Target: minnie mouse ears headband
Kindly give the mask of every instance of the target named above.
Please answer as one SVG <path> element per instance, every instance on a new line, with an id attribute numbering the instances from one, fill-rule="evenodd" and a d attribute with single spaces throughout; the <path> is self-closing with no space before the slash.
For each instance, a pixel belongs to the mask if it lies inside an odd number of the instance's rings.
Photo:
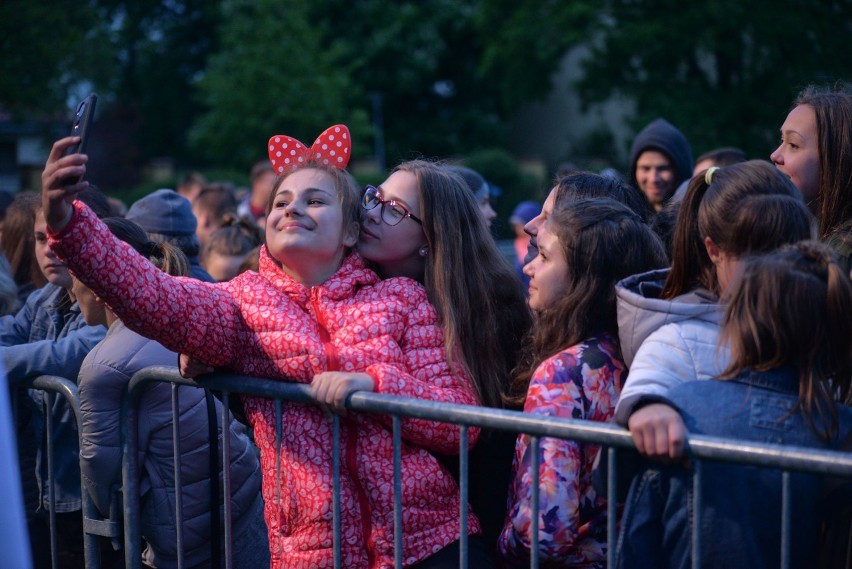
<path id="1" fill-rule="evenodd" d="M 327 165 L 342 170 L 346 169 L 351 153 L 351 139 L 349 130 L 345 125 L 339 124 L 330 127 L 320 134 L 310 148 L 294 138 L 284 135 L 277 135 L 270 137 L 268 145 L 268 156 L 276 174 L 281 174 L 298 168 L 312 162 Z"/>

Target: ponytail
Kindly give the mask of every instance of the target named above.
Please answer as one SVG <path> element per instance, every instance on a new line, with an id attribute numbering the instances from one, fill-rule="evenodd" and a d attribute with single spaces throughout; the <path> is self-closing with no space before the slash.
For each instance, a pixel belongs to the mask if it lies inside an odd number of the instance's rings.
<path id="1" fill-rule="evenodd" d="M 715 270 L 705 248 L 703 239 L 698 230 L 698 218 L 700 205 L 709 187 L 704 176 L 695 176 L 690 182 L 678 213 L 672 238 L 671 267 L 660 296 L 664 299 L 670 300 L 699 285 L 709 290 L 715 290 L 716 286 Z"/>

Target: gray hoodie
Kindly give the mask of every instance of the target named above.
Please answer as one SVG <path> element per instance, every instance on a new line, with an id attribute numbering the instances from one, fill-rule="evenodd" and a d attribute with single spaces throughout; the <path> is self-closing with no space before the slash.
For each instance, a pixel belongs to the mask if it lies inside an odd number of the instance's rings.
<path id="1" fill-rule="evenodd" d="M 616 284 L 617 313 L 622 355 L 630 370 L 616 408 L 616 422 L 625 425 L 636 404 L 642 399 L 663 399 L 668 389 L 685 382 L 700 379 L 709 379 L 719 374 L 729 359 L 727 349 L 717 349 L 719 325 L 724 308 L 712 292 L 699 288 L 670 300 L 662 300 L 659 296 L 669 269 L 661 269 L 629 277 Z"/>

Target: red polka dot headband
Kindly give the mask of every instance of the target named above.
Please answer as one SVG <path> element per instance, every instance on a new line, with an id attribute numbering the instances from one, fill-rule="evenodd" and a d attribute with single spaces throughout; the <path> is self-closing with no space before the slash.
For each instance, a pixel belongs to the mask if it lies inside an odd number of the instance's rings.
<path id="1" fill-rule="evenodd" d="M 351 139 L 349 130 L 345 125 L 339 124 L 330 127 L 320 134 L 310 148 L 292 137 L 284 135 L 277 135 L 270 137 L 268 145 L 268 155 L 276 174 L 281 174 L 298 168 L 310 162 L 328 165 L 342 170 L 346 168 L 351 154 Z"/>

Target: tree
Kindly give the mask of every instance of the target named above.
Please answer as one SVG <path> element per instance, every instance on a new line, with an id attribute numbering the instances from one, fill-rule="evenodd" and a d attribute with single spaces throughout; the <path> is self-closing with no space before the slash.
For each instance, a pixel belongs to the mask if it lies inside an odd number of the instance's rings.
<path id="1" fill-rule="evenodd" d="M 367 114 L 352 104 L 352 87 L 344 66 L 338 65 L 339 54 L 334 44 L 327 43 L 321 26 L 309 21 L 306 0 L 235 0 L 224 4 L 224 24 L 221 30 L 221 47 L 200 81 L 201 94 L 207 109 L 193 128 L 192 141 L 200 155 L 219 164 L 248 169 L 252 163 L 266 157 L 266 142 L 272 134 L 289 134 L 308 144 L 328 125 L 343 122 L 350 126 L 357 145 L 367 131 Z"/>
<path id="2" fill-rule="evenodd" d="M 370 96 L 380 95 L 388 160 L 391 165 L 414 156 L 443 157 L 466 153 L 476 149 L 504 145 L 505 130 L 497 104 L 499 97 L 496 89 L 485 81 L 478 69 L 482 53 L 482 41 L 475 28 L 475 13 L 480 0 L 410 0 L 390 3 L 383 0 L 321 0 L 312 4 L 313 18 L 325 22 L 325 34 L 340 46 L 341 57 L 339 62 L 350 76 L 361 108 L 370 109 Z"/>
<path id="3" fill-rule="evenodd" d="M 5 0 L 0 7 L 0 110 L 10 113 L 16 118 L 52 117 L 62 110 L 68 115 L 68 99 L 83 80 L 90 76 L 91 69 L 104 55 L 102 39 L 103 29 L 97 14 L 95 2 L 82 0 L 78 1 L 31 2 L 26 0 Z"/>
<path id="4" fill-rule="evenodd" d="M 550 93 L 550 79 L 567 50 L 582 45 L 590 50 L 582 66 L 583 78 L 575 85 L 587 109 L 615 94 L 634 100 L 637 113 L 631 125 L 636 131 L 655 117 L 663 116 L 683 130 L 697 153 L 719 146 L 738 145 L 754 157 L 767 157 L 795 93 L 809 82 L 828 82 L 852 76 L 852 58 L 848 53 L 848 38 L 852 36 L 852 1 L 836 0 L 821 2 L 750 0 L 723 0 L 707 3 L 685 3 L 672 0 L 620 0 L 560 2 L 556 0 L 517 3 L 506 0 L 483 0 L 478 24 L 486 45 L 482 70 L 501 86 L 503 110 L 509 113 L 527 101 Z"/>
<path id="5" fill-rule="evenodd" d="M 778 130 L 795 95 L 806 83 L 831 81 L 852 75 L 852 58 L 848 54 L 848 38 L 852 36 L 852 3 L 845 0 L 812 3 L 724 0 L 715 3 L 685 4 L 669 0 L 636 3 L 629 0 L 609 0 L 599 20 L 599 39 L 584 66 L 585 76 L 578 87 L 585 102 L 592 103 L 615 93 L 627 94 L 636 100 L 638 113 L 634 124 L 637 128 L 657 116 L 664 116 L 684 130 L 696 153 L 720 146 L 739 146 L 755 157 L 767 158 L 778 137 Z"/>

